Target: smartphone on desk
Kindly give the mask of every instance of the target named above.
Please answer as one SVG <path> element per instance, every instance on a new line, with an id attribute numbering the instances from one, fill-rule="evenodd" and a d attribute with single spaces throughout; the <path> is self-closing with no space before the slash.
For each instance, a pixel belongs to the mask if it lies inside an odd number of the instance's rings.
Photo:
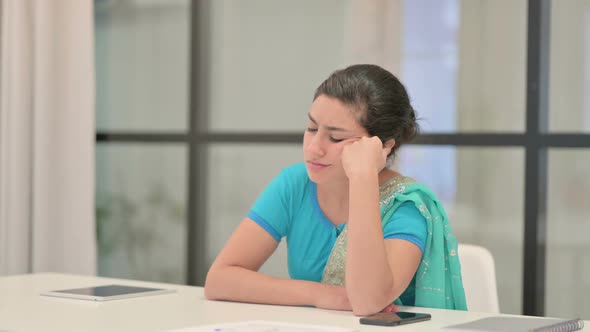
<path id="1" fill-rule="evenodd" d="M 360 318 L 360 323 L 368 325 L 393 326 L 406 324 L 423 321 L 430 320 L 432 315 L 424 313 L 400 312 L 395 313 L 380 313 L 370 316 Z"/>

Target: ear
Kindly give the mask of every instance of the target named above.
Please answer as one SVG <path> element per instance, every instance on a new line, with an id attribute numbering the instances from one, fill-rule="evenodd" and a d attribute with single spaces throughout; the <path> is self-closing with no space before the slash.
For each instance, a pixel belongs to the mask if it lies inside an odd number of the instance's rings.
<path id="1" fill-rule="evenodd" d="M 394 147 L 396 142 L 395 141 L 394 139 L 389 139 L 391 140 L 386 141 L 383 146 L 387 153 L 388 156 L 389 154 Z"/>

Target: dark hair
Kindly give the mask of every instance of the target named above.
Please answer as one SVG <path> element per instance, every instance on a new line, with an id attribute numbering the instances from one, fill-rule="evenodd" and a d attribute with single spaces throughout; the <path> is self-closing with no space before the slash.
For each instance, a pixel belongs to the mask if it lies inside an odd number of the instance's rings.
<path id="1" fill-rule="evenodd" d="M 360 123 L 370 135 L 379 137 L 384 143 L 393 138 L 396 143 L 389 156 L 395 155 L 400 146 L 413 140 L 418 132 L 418 125 L 416 121 L 416 114 L 410 103 L 409 97 L 403 84 L 390 72 L 376 65 L 366 64 L 357 64 L 334 72 L 317 88 L 313 99 L 315 100 L 318 96 L 323 95 L 335 98 L 352 107 Z"/>

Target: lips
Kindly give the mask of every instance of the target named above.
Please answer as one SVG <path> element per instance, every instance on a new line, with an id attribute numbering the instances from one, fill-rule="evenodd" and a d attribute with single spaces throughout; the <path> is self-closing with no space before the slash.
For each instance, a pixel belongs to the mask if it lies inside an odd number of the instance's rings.
<path id="1" fill-rule="evenodd" d="M 325 168 L 331 165 L 328 165 L 316 162 L 308 161 L 306 163 L 308 167 L 309 168 L 315 170 L 320 170 Z"/>

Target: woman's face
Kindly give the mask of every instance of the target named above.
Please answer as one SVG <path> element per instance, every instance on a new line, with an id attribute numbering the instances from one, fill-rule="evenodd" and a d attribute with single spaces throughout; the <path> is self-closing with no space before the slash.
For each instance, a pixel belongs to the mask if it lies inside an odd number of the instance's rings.
<path id="1" fill-rule="evenodd" d="M 304 135 L 303 146 L 304 158 L 309 176 L 312 181 L 316 183 L 330 183 L 340 181 L 344 181 L 347 179 L 341 164 L 341 155 L 343 147 L 347 144 L 362 136 L 367 136 L 367 132 L 356 119 L 350 107 L 342 103 L 338 99 L 322 95 L 316 98 L 311 107 L 309 114 L 309 121 Z"/>

